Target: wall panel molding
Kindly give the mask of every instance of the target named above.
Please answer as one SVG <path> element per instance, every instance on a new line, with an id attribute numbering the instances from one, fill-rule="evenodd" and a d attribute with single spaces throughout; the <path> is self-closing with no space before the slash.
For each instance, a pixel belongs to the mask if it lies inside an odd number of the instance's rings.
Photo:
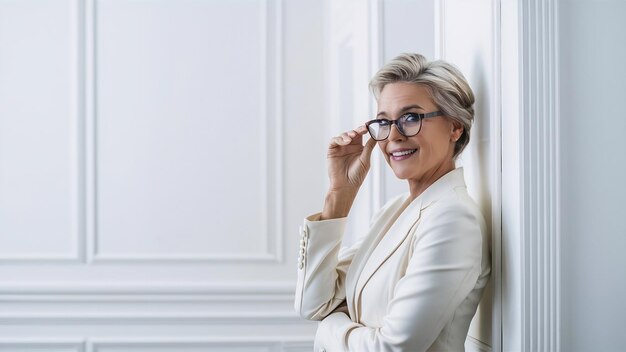
<path id="1" fill-rule="evenodd" d="M 246 284 L 183 285 L 173 283 L 158 285 L 67 285 L 0 285 L 0 323 L 5 324 L 87 325 L 95 324 L 149 325 L 154 324 L 178 324 L 213 325 L 228 324 L 239 325 L 262 324 L 278 325 L 282 324 L 297 325 L 306 325 L 310 323 L 300 318 L 292 309 L 294 289 L 291 283 L 269 285 L 263 284 L 254 285 Z M 128 310 L 129 305 L 133 307 L 132 311 Z M 172 307 L 177 307 L 173 312 Z"/>
<path id="2" fill-rule="evenodd" d="M 435 0 L 435 5 L 434 7 L 435 11 L 434 15 L 435 19 L 435 28 L 434 32 L 435 36 L 434 40 L 435 46 L 434 50 L 435 54 L 435 59 L 441 59 L 445 58 L 445 19 L 446 19 L 445 12 L 446 5 L 444 0 Z"/>
<path id="3" fill-rule="evenodd" d="M 97 82 L 96 69 L 97 65 L 96 58 L 96 0 L 84 0 L 84 4 L 82 14 L 82 21 L 84 24 L 84 61 L 83 65 L 84 87 L 84 104 L 85 112 L 83 136 L 84 144 L 84 163 L 83 174 L 85 175 L 84 190 L 84 220 L 85 228 L 83 235 L 82 259 L 85 263 L 90 261 L 94 245 L 97 208 L 96 209 L 97 186 L 96 182 L 97 168 L 97 163 L 96 156 L 97 152 L 96 113 L 97 108 L 96 103 L 96 90 Z"/>
<path id="4" fill-rule="evenodd" d="M 370 78 L 374 76 L 384 63 L 385 54 L 384 49 L 384 40 L 385 42 L 384 29 L 385 24 L 384 17 L 384 0 L 369 0 L 368 7 L 368 37 L 369 47 L 368 66 Z M 385 176 L 388 171 L 388 167 L 385 161 L 382 157 L 374 157 L 371 161 L 371 180 L 369 185 L 370 189 L 370 215 L 379 209 L 386 203 L 389 196 L 386 191 L 386 187 Z M 377 109 L 377 102 L 372 95 L 368 101 L 369 105 L 368 108 L 370 116 L 375 116 Z"/>
<path id="5" fill-rule="evenodd" d="M 268 336 L 260 338 L 253 338 L 245 336 L 219 337 L 190 337 L 145 337 L 139 338 L 119 337 L 105 338 L 95 337 L 70 339 L 28 338 L 10 339 L 0 338 L 0 351 L 15 352 L 23 351 L 80 352 L 135 351 L 161 351 L 165 348 L 182 352 L 189 351 L 223 351 L 248 349 L 257 352 L 263 351 L 276 352 L 301 352 L 313 350 L 313 342 L 309 336 Z"/>
<path id="6" fill-rule="evenodd" d="M 521 2 L 521 19 L 522 41 L 521 45 L 522 83 L 521 119 L 522 195 L 522 277 L 524 290 L 522 296 L 522 345 L 524 350 L 541 351 L 560 351 L 560 266 L 559 209 L 560 169 L 559 156 L 558 67 L 558 33 L 557 2 L 531 1 Z"/>
<path id="7" fill-rule="evenodd" d="M 233 348 L 239 351 L 250 348 L 250 351 L 289 352 L 310 351 L 313 347 L 313 343 L 309 337 L 288 337 L 270 336 L 263 338 L 252 338 L 244 336 L 226 338 L 222 337 L 206 338 L 208 337 L 194 338 L 178 338 L 174 339 L 160 338 L 127 339 L 121 338 L 97 339 L 88 340 L 89 352 L 128 351 L 149 351 L 153 350 L 158 351 L 162 351 L 163 347 L 168 347 L 182 352 L 189 351 L 224 351 L 226 352 Z"/>
<path id="8" fill-rule="evenodd" d="M 46 325 L 56 326 L 67 325 L 97 325 L 101 324 L 125 326 L 135 325 L 146 326 L 171 324 L 178 326 L 182 325 L 225 326 L 229 325 L 238 326 L 298 325 L 306 325 L 302 318 L 293 313 L 267 313 L 261 314 L 243 313 L 215 314 L 208 313 L 194 314 L 173 313 L 169 314 L 144 314 L 132 313 L 128 314 L 118 313 L 93 313 L 56 313 L 52 314 L 40 313 L 0 314 L 0 323 L 4 325 L 21 325 L 25 324 L 41 326 Z"/>
<path id="9" fill-rule="evenodd" d="M 126 295 L 130 297 L 143 296 L 140 300 L 152 295 L 186 295 L 226 297 L 230 299 L 245 298 L 275 297 L 288 298 L 284 295 L 290 295 L 289 300 L 293 296 L 295 287 L 292 282 L 279 283 L 225 283 L 197 284 L 188 284 L 177 282 L 143 283 L 132 282 L 132 284 L 118 283 L 95 284 L 88 283 L 54 282 L 52 283 L 26 283 L 14 284 L 4 283 L 0 284 L 0 300 L 12 295 L 23 298 L 28 297 L 45 297 L 49 295 L 64 295 L 90 297 L 103 295 L 108 296 Z"/>
<path id="10" fill-rule="evenodd" d="M 259 88 L 261 99 L 261 109 L 259 115 L 262 122 L 261 137 L 262 145 L 260 146 L 263 169 L 259 176 L 261 177 L 263 206 L 258 207 L 262 211 L 263 231 L 259 234 L 264 240 L 265 250 L 254 254 L 224 252 L 220 253 L 200 254 L 175 253 L 169 254 L 129 253 L 119 254 L 102 252 L 98 245 L 100 233 L 98 231 L 98 123 L 97 78 L 98 64 L 96 57 L 98 49 L 97 36 L 97 24 L 103 20 L 98 17 L 98 4 L 103 0 L 85 0 L 84 14 L 86 47 L 85 81 L 86 91 L 86 171 L 86 209 L 85 220 L 86 226 L 83 258 L 86 263 L 121 263 L 125 264 L 142 263 L 235 262 L 253 263 L 258 262 L 282 263 L 284 259 L 284 249 L 285 235 L 283 229 L 283 172 L 283 134 L 282 127 L 284 123 L 282 113 L 283 98 L 282 85 L 282 54 L 283 50 L 282 7 L 282 0 L 260 0 L 261 10 L 259 14 L 261 21 L 259 37 L 262 52 L 260 65 L 262 76 Z"/>
<path id="11" fill-rule="evenodd" d="M 66 339 L 58 338 L 54 339 L 36 338 L 9 339 L 5 338 L 0 338 L 0 352 L 8 352 L 33 351 L 33 349 L 40 351 L 60 352 L 62 351 L 83 352 L 87 352 L 86 340 L 82 339 Z"/>
<path id="12" fill-rule="evenodd" d="M 273 302 L 286 305 L 288 312 L 292 312 L 292 305 L 294 298 L 294 287 L 292 283 L 278 283 L 269 285 L 265 283 L 249 284 L 183 284 L 176 282 L 154 284 L 134 284 L 110 283 L 106 285 L 61 283 L 51 284 L 4 284 L 0 285 L 0 306 L 4 304 L 31 303 L 62 304 L 75 303 L 108 304 L 125 303 L 166 303 L 170 304 L 179 303 L 212 303 L 216 305 L 250 303 L 261 309 L 266 304 Z"/>

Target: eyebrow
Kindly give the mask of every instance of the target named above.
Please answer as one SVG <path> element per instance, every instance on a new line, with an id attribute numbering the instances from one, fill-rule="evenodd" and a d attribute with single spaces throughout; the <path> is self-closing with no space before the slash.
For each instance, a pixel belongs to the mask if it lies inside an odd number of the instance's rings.
<path id="1" fill-rule="evenodd" d="M 401 115 L 410 110 L 415 109 L 420 109 L 424 110 L 422 107 L 416 104 L 411 105 L 407 106 L 406 106 L 402 108 L 399 112 L 400 116 Z M 387 116 L 386 112 L 382 111 L 376 115 L 377 117 L 382 116 Z"/>

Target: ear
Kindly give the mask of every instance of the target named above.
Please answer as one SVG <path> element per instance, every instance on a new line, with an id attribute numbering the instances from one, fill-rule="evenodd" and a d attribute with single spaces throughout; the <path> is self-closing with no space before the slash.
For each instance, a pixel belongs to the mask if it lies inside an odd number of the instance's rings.
<path id="1" fill-rule="evenodd" d="M 451 137 L 450 137 L 452 142 L 455 142 L 459 140 L 464 131 L 464 127 L 458 121 L 452 120 L 451 123 L 452 127 L 451 128 Z"/>

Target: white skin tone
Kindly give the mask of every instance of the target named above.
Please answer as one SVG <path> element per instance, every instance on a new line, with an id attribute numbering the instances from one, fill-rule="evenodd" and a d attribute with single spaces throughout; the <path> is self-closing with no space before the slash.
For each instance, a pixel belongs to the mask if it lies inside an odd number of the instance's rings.
<path id="1" fill-rule="evenodd" d="M 377 142 L 370 138 L 363 146 L 363 135 L 368 134 L 366 127 L 362 125 L 353 130 L 331 139 L 328 151 L 328 169 L 330 180 L 330 186 L 322 213 L 321 219 L 329 219 L 347 216 L 355 197 L 370 167 L 370 157 L 376 142 L 397 177 L 408 181 L 411 199 L 415 199 L 439 178 L 455 168 L 453 155 L 455 142 L 459 139 L 463 131 L 463 126 L 444 116 L 423 119 L 420 133 L 411 137 L 404 137 L 393 124 L 389 137 L 383 141 Z M 439 110 L 425 86 L 404 82 L 397 82 L 386 85 L 381 92 L 378 101 L 378 118 L 395 120 L 407 112 L 427 113 Z M 405 150 L 416 151 L 405 156 L 393 156 L 392 153 Z"/>

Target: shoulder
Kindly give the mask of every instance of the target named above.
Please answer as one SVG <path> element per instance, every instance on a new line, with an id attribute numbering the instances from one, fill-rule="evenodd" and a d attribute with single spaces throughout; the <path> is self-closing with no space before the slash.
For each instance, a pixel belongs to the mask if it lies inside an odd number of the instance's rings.
<path id="1" fill-rule="evenodd" d="M 464 187 L 460 187 L 455 189 L 451 189 L 443 194 L 441 198 L 424 208 L 421 215 L 421 223 L 417 230 L 423 232 L 426 235 L 431 232 L 440 238 L 462 238 L 469 241 L 471 237 L 475 241 L 481 242 L 486 233 L 486 224 L 483 216 L 478 206 L 468 194 Z"/>
<path id="2" fill-rule="evenodd" d="M 433 202 L 424 208 L 424 217 L 427 218 L 438 219 L 443 217 L 445 219 L 449 218 L 454 219 L 466 219 L 477 223 L 478 224 L 484 223 L 484 218 L 478 206 L 467 192 L 465 187 L 458 187 L 458 188 L 447 190 L 438 200 Z"/>

